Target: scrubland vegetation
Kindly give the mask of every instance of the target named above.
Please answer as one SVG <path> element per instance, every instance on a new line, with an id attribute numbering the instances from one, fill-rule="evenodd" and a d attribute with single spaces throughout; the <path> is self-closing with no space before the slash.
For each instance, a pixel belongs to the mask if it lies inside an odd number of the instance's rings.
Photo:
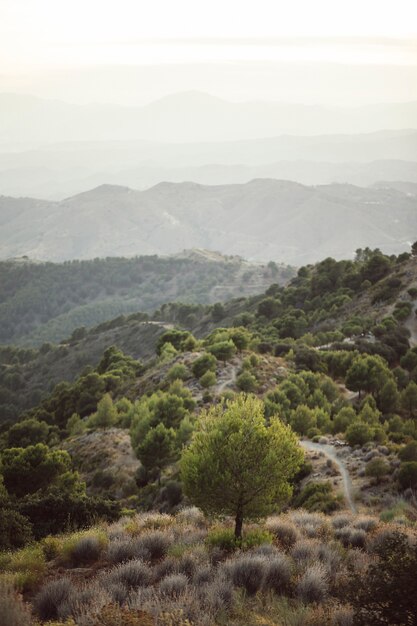
<path id="1" fill-rule="evenodd" d="M 415 616 L 416 584 L 414 573 L 417 562 L 415 536 L 409 531 L 382 523 L 374 518 L 339 514 L 331 517 L 301 510 L 267 518 L 265 523 L 248 525 L 242 540 L 236 542 L 230 523 L 209 520 L 197 508 L 180 509 L 176 516 L 156 513 L 139 514 L 73 534 L 48 538 L 28 548 L 2 557 L 0 621 L 11 625 L 48 624 L 162 625 L 211 624 L 331 625 L 346 626 L 353 624 L 411 624 Z"/>

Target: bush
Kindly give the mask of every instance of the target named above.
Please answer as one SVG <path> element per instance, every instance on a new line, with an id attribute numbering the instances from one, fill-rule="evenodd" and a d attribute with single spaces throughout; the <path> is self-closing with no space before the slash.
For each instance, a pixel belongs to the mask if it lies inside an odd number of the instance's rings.
<path id="1" fill-rule="evenodd" d="M 195 377 L 199 379 L 208 371 L 215 371 L 217 366 L 217 360 L 215 356 L 211 354 L 206 353 L 196 359 L 193 363 L 191 368 L 193 373 Z"/>
<path id="2" fill-rule="evenodd" d="M 273 537 L 271 533 L 266 530 L 258 529 L 254 529 L 246 532 L 244 534 L 241 541 L 238 541 L 238 545 L 244 550 L 263 545 L 267 545 L 272 543 Z"/>
<path id="3" fill-rule="evenodd" d="M 88 534 L 83 535 L 75 535 L 74 537 L 70 537 L 63 546 L 63 557 L 75 566 L 84 565 L 98 561 L 105 546 L 106 540 L 103 536 Z"/>
<path id="4" fill-rule="evenodd" d="M 257 381 L 255 377 L 248 371 L 244 371 L 236 378 L 236 383 L 240 390 L 246 392 L 254 392 L 257 387 Z"/>
<path id="5" fill-rule="evenodd" d="M 188 368 L 184 365 L 179 363 L 172 366 L 167 373 L 167 377 L 168 381 L 182 380 L 183 381 L 189 378 L 190 374 Z"/>
<path id="6" fill-rule="evenodd" d="M 38 588 L 43 578 L 46 571 L 46 563 L 44 554 L 40 545 L 31 545 L 14 552 L 6 553 L 2 554 L 2 568 L 13 575 L 14 584 L 16 589 L 20 591 L 25 592 Z"/>
<path id="7" fill-rule="evenodd" d="M 235 586 L 244 588 L 248 595 L 252 595 L 256 594 L 262 586 L 266 572 L 266 562 L 264 558 L 255 555 L 248 555 L 239 558 L 229 563 L 228 568 L 232 581 Z"/>
<path id="8" fill-rule="evenodd" d="M 233 529 L 218 527 L 220 528 L 215 528 L 209 531 L 206 540 L 206 544 L 208 545 L 209 549 L 218 548 L 227 552 L 232 552 L 238 547 L 235 535 Z"/>
<path id="9" fill-rule="evenodd" d="M 136 549 L 143 550 L 143 553 L 148 555 L 149 561 L 156 561 L 165 557 L 172 543 L 172 537 L 161 531 L 151 531 L 143 534 L 136 542 Z"/>
<path id="10" fill-rule="evenodd" d="M 368 424 L 361 422 L 356 421 L 347 428 L 345 436 L 346 436 L 346 440 L 350 446 L 363 445 L 368 442 L 372 440 L 372 430 Z"/>
<path id="11" fill-rule="evenodd" d="M 359 577 L 352 571 L 347 597 L 354 609 L 354 624 L 358 626 L 367 626 L 371 624 L 401 625 L 415 624 L 415 617 L 417 613 L 417 578 L 415 574 L 417 567 L 417 546 L 411 544 L 405 534 L 391 531 L 380 538 L 374 550 L 377 559 L 370 564 L 364 576 Z"/>
<path id="12" fill-rule="evenodd" d="M 340 529 L 335 532 L 335 536 L 339 539 L 343 546 L 347 548 L 349 547 L 356 548 L 364 548 L 366 544 L 366 531 L 360 528 L 354 528 L 346 527 Z"/>
<path id="13" fill-rule="evenodd" d="M 409 461 L 401 464 L 400 469 L 398 475 L 398 480 L 402 489 L 406 489 L 408 488 L 415 489 L 417 486 L 417 461 Z"/>
<path id="14" fill-rule="evenodd" d="M 152 580 L 151 569 L 142 560 L 133 560 L 119 565 L 111 570 L 108 577 L 109 582 L 116 584 L 120 584 L 131 589 L 142 587 L 144 587 L 150 584 Z"/>
<path id="15" fill-rule="evenodd" d="M 1 503 L 0 506 L 0 550 L 5 550 L 22 547 L 32 539 L 32 527 L 27 518 L 23 516 L 11 507 L 9 508 Z"/>
<path id="16" fill-rule="evenodd" d="M 340 508 L 340 503 L 333 494 L 331 484 L 328 482 L 319 483 L 309 482 L 293 500 L 293 504 L 295 507 L 304 508 L 312 512 L 316 512 L 331 513 Z"/>
<path id="17" fill-rule="evenodd" d="M 272 591 L 277 594 L 281 594 L 288 593 L 292 572 L 292 565 L 290 559 L 286 556 L 282 554 L 277 554 L 267 560 L 266 566 L 266 570 L 263 585 L 264 589 Z"/>
<path id="18" fill-rule="evenodd" d="M 386 460 L 379 457 L 376 457 L 370 461 L 366 464 L 365 473 L 366 476 L 375 478 L 377 483 L 381 482 L 381 478 L 385 476 L 389 472 L 390 468 Z"/>
<path id="19" fill-rule="evenodd" d="M 410 462 L 417 461 L 417 441 L 411 441 L 406 445 L 399 450 L 398 455 L 401 461 L 406 462 Z"/>
<path id="20" fill-rule="evenodd" d="M 296 589 L 297 595 L 303 603 L 308 604 L 310 603 L 321 602 L 326 598 L 328 591 L 328 584 L 326 571 L 323 565 L 317 563 L 307 567 L 304 573 L 298 581 Z"/>
<path id="21" fill-rule="evenodd" d="M 289 549 L 295 544 L 299 537 L 299 532 L 295 525 L 288 521 L 281 520 L 280 518 L 271 518 L 267 520 L 267 526 L 268 530 L 272 533 L 279 542 L 284 549 Z"/>
<path id="22" fill-rule="evenodd" d="M 203 388 L 206 389 L 215 385 L 217 381 L 215 372 L 211 371 L 208 371 L 204 373 L 199 380 L 200 383 Z"/>
<path id="23" fill-rule="evenodd" d="M 68 600 L 73 590 L 72 582 L 67 578 L 60 578 L 45 585 L 36 596 L 33 603 L 35 611 L 39 618 L 44 621 L 58 619 L 59 615 L 59 610 L 62 604 Z"/>
<path id="24" fill-rule="evenodd" d="M 167 576 L 160 581 L 159 586 L 160 591 L 165 595 L 172 596 L 178 596 L 186 589 L 188 582 L 187 578 L 184 574 L 180 573 L 174 573 Z"/>

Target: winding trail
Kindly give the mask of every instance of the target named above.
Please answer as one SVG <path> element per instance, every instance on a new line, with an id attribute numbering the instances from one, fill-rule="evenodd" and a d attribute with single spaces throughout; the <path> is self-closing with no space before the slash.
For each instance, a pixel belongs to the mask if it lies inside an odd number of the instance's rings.
<path id="1" fill-rule="evenodd" d="M 417 318 L 416 314 L 417 304 L 417 300 L 414 300 L 412 304 L 412 312 L 405 322 L 404 321 L 404 326 L 408 329 L 410 333 L 410 338 L 409 340 L 411 348 L 417 346 Z"/>
<path id="2" fill-rule="evenodd" d="M 342 459 L 337 454 L 337 449 L 332 445 L 315 443 L 308 440 L 299 440 L 302 447 L 310 451 L 319 452 L 323 452 L 325 456 L 331 459 L 337 467 L 342 477 L 343 483 L 343 488 L 345 499 L 350 509 L 353 513 L 357 513 L 357 509 L 354 502 L 353 495 L 353 485 L 348 471 Z"/>
<path id="3" fill-rule="evenodd" d="M 231 368 L 230 372 L 230 376 L 228 378 L 218 385 L 217 389 L 217 393 L 220 395 L 226 388 L 234 384 L 236 380 L 237 375 L 238 367 L 237 365 L 232 365 Z"/>

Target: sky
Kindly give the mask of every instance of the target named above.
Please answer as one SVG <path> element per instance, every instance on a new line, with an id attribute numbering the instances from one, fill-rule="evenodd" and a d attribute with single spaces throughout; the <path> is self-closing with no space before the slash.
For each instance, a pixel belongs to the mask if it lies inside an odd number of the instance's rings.
<path id="1" fill-rule="evenodd" d="M 261 99 L 314 102 L 362 102 L 417 99 L 417 4 L 415 0 L 276 0 L 73 0 L 0 0 L 0 91 L 14 91 L 84 103 L 94 101 L 134 104 L 143 103 L 177 90 L 196 89 L 234 100 Z M 355 98 L 352 94 L 355 84 L 367 86 L 366 92 L 358 88 Z M 312 85 L 309 77 L 313 73 L 317 86 Z"/>

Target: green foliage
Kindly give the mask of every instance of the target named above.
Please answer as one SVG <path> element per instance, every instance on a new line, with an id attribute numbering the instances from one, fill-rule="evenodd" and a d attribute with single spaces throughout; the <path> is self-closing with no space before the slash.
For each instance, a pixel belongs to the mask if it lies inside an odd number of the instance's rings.
<path id="1" fill-rule="evenodd" d="M 315 427 L 317 423 L 316 416 L 313 410 L 308 407 L 304 405 L 300 404 L 292 413 L 290 419 L 290 423 L 295 432 L 301 435 L 306 435 L 311 429 Z"/>
<path id="2" fill-rule="evenodd" d="M 417 384 L 412 380 L 400 394 L 400 404 L 402 409 L 407 413 L 410 418 L 414 418 L 417 414 Z"/>
<path id="3" fill-rule="evenodd" d="M 199 357 L 193 362 L 192 367 L 192 372 L 196 378 L 200 378 L 208 371 L 215 371 L 217 366 L 217 360 L 214 355 L 209 353 L 205 353 Z"/>
<path id="4" fill-rule="evenodd" d="M 136 451 L 138 458 L 142 463 L 146 470 L 153 469 L 157 469 L 159 476 L 163 468 L 167 466 L 174 459 L 175 447 L 175 441 L 176 437 L 175 432 L 172 428 L 168 428 L 161 423 L 150 429 L 141 443 L 137 446 Z"/>
<path id="5" fill-rule="evenodd" d="M 368 442 L 372 440 L 373 436 L 373 432 L 371 428 L 367 423 L 356 421 L 347 428 L 346 433 L 346 440 L 350 446 L 363 445 Z"/>
<path id="6" fill-rule="evenodd" d="M 16 447 L 25 447 L 39 443 L 47 443 L 50 432 L 50 426 L 43 421 L 39 421 L 33 418 L 29 418 L 15 424 L 7 431 L 5 439 L 5 447 L 9 448 Z"/>
<path id="7" fill-rule="evenodd" d="M 401 464 L 398 476 L 398 480 L 403 490 L 408 488 L 415 489 L 417 486 L 417 461 L 408 461 Z"/>
<path id="8" fill-rule="evenodd" d="M 365 475 L 371 477 L 375 478 L 377 483 L 379 483 L 383 477 L 389 473 L 390 468 L 386 460 L 380 457 L 376 457 L 367 463 L 365 470 Z"/>
<path id="9" fill-rule="evenodd" d="M 257 387 L 257 381 L 255 377 L 251 373 L 247 371 L 243 371 L 236 379 L 236 383 L 240 390 L 246 392 L 254 392 Z"/>
<path id="10" fill-rule="evenodd" d="M 117 417 L 117 410 L 109 393 L 106 393 L 101 399 L 98 403 L 97 408 L 97 412 L 90 417 L 88 421 L 88 426 L 95 428 L 101 428 L 105 429 L 115 425 Z"/>
<path id="11" fill-rule="evenodd" d="M 417 441 L 411 441 L 406 445 L 399 450 L 398 455 L 401 461 L 405 462 L 412 461 L 417 461 Z"/>
<path id="12" fill-rule="evenodd" d="M 46 487 L 66 477 L 71 467 L 71 459 L 68 453 L 62 450 L 50 450 L 45 444 L 37 444 L 34 446 L 29 446 L 26 448 L 13 448 L 4 450 L 1 455 L 1 470 L 4 480 L 5 487 L 10 494 L 20 497 L 33 493 Z"/>
<path id="13" fill-rule="evenodd" d="M 328 482 L 319 483 L 317 482 L 309 482 L 292 501 L 293 507 L 302 508 L 312 512 L 322 512 L 328 514 L 340 508 L 340 502 L 334 495 L 332 491 L 332 485 Z"/>
<path id="14" fill-rule="evenodd" d="M 189 331 L 184 331 L 176 329 L 172 329 L 167 331 L 162 334 L 158 340 L 157 347 L 157 353 L 161 354 L 164 345 L 170 343 L 175 349 L 175 350 L 180 352 L 186 350 L 191 350 L 196 345 L 196 341 L 192 335 Z"/>
<path id="15" fill-rule="evenodd" d="M 199 381 L 203 388 L 206 389 L 211 387 L 215 385 L 217 381 L 215 372 L 213 371 L 207 371 L 201 376 L 200 381 Z"/>
<path id="16" fill-rule="evenodd" d="M 291 429 L 283 424 L 276 418 L 271 419 L 268 427 L 265 423 L 263 402 L 251 396 L 240 395 L 235 399 L 212 407 L 201 416 L 199 426 L 188 449 L 184 451 L 181 460 L 181 473 L 185 492 L 195 504 L 208 513 L 234 515 L 236 519 L 235 534 L 240 538 L 243 519 L 256 517 L 266 514 L 287 500 L 291 494 L 290 482 L 303 461 L 303 454 Z"/>
<path id="17" fill-rule="evenodd" d="M 417 549 L 415 545 L 410 545 L 407 536 L 399 532 L 393 532 L 386 535 L 376 549 L 376 560 L 371 562 L 363 577 L 352 572 L 347 598 L 354 608 L 354 624 L 358 626 L 404 626 L 414 624 L 417 613 L 417 580 L 415 573 L 417 566 Z"/>
<path id="18" fill-rule="evenodd" d="M 185 381 L 190 375 L 188 368 L 183 364 L 177 363 L 171 367 L 167 374 L 167 380 L 171 382 L 176 380 L 180 380 Z"/>
<path id="19" fill-rule="evenodd" d="M 224 341 L 220 341 L 208 346 L 207 350 L 218 359 L 225 362 L 230 359 L 234 356 L 237 350 L 235 344 L 231 339 Z"/>

